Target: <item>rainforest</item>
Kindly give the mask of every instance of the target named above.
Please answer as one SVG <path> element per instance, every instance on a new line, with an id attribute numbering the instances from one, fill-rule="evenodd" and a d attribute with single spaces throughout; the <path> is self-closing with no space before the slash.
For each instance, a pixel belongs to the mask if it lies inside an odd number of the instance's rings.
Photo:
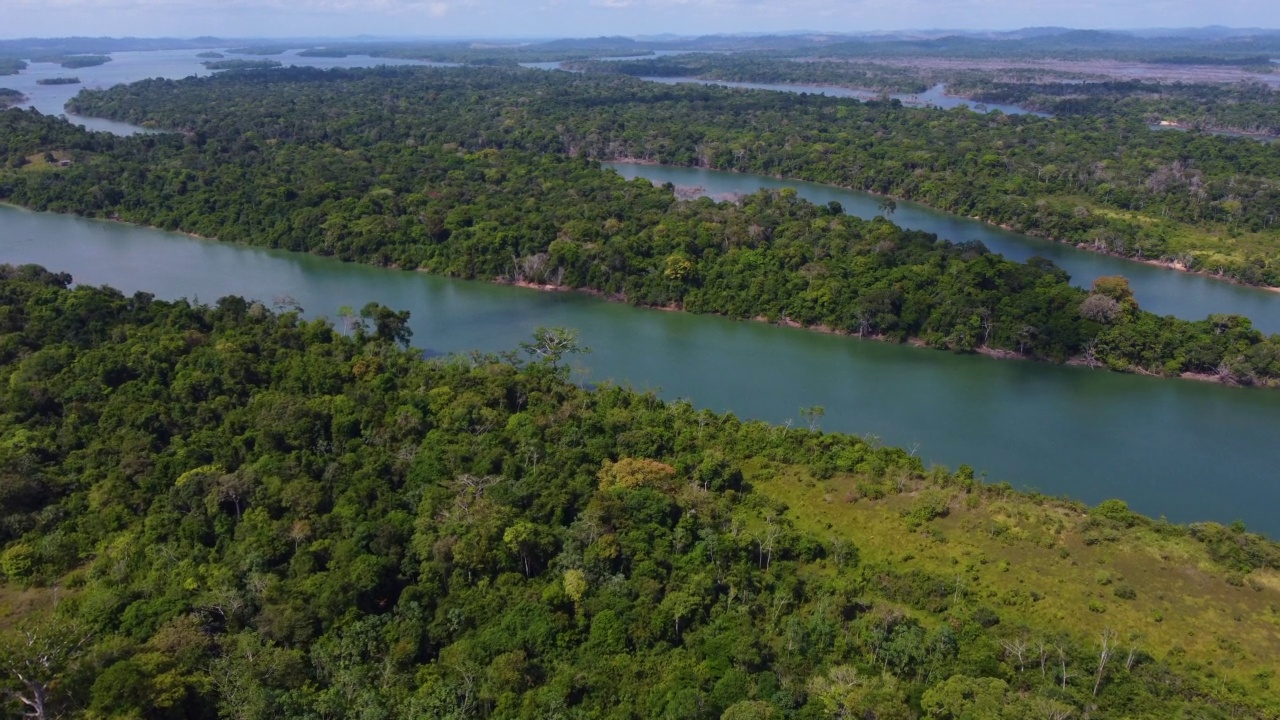
<path id="1" fill-rule="evenodd" d="M 211 298 L 121 289 L 0 255 L 0 700 L 6 716 L 40 718 L 629 718 L 940 720 L 1280 718 L 1280 545 L 1241 521 L 1150 518 L 1119 497 L 1088 505 L 961 462 L 946 467 L 874 434 L 826 430 L 827 407 L 796 400 L 797 419 L 774 424 L 584 370 L 593 352 L 577 329 L 541 321 L 510 348 L 440 352 L 409 310 L 368 298 L 325 314 L 271 288 Z M 607 37 L 546 42 L 77 38 L 0 40 L 1 101 L 0 172 L 0 249 L 53 248 L 68 267 L 109 260 L 161 274 L 120 243 L 85 261 L 53 234 L 8 237 L 49 219 L 185 233 L 204 247 L 264 248 L 235 262 L 300 257 L 346 268 L 502 290 L 508 304 L 561 295 L 621 311 L 755 328 L 871 347 L 912 355 L 1123 380 L 1082 424 L 1113 437 L 1138 436 L 1112 404 L 1148 400 L 1151 417 L 1190 406 L 1210 413 L 1227 394 L 1265 423 L 1280 382 L 1280 335 L 1265 335 L 1244 314 L 1160 315 L 1145 309 L 1122 273 L 1077 284 L 1049 259 L 1010 260 L 976 241 L 906 229 L 893 222 L 902 200 L 1085 249 L 1259 288 L 1280 288 L 1280 157 L 1271 64 L 1280 36 L 1261 31 L 1160 36 L 1034 28 L 1005 35 Z M 742 171 L 875 193 L 880 213 L 863 219 L 785 188 L 704 198 L 702 189 L 621 177 L 606 162 Z M 1007 452 L 1039 457 L 1038 442 L 1093 452 L 1084 433 L 1008 444 Z M 752 382 L 789 387 L 790 377 L 733 376 L 733 353 L 722 353 L 723 383 L 749 395 Z M 1159 403 L 1138 384 L 1204 390 L 1200 404 Z M 866 91 L 864 99 L 784 90 L 799 85 Z M 1145 461 L 1137 443 L 1114 457 L 1117 474 Z M 58 67 L 77 67 L 85 88 L 58 88 Z M 927 93 L 970 99 L 972 107 L 930 108 Z M 182 71 L 147 74 L 149 52 Z M 773 91 L 715 86 L 715 81 L 780 85 Z M 640 357 L 659 345 L 637 336 L 626 347 Z M 81 128 L 83 119 L 111 121 L 118 134 Z M 1006 394 L 1038 392 L 1023 375 Z M 1229 486 L 1210 472 L 1198 493 Z M 1034 112 L 989 113 L 985 101 Z M 1241 449 L 1261 466 L 1271 448 Z M 70 116 L 41 112 L 51 96 Z"/>

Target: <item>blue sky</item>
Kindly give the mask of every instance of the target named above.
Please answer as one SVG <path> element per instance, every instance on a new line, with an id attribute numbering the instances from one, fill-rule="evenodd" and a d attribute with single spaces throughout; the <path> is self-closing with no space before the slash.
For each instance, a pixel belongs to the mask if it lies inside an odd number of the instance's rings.
<path id="1" fill-rule="evenodd" d="M 757 32 L 805 29 L 825 31 L 860 31 L 911 28 L 1014 28 L 1047 24 L 1091 28 L 1182 27 L 1211 25 L 1280 27 L 1280 4 L 1273 0 L 925 0 L 0 0 L 0 37 L 87 35 L 181 36 L 214 35 L 246 37 L 321 36 L 364 34 L 406 36 L 519 37 L 581 37 L 607 34 Z"/>

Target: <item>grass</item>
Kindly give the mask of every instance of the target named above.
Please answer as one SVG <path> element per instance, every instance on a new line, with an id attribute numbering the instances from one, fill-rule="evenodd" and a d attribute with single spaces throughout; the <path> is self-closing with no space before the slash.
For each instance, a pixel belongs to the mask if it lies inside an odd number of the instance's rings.
<path id="1" fill-rule="evenodd" d="M 52 611 L 57 604 L 60 597 L 65 598 L 68 593 L 67 589 L 36 587 L 26 588 L 18 587 L 8 584 L 0 584 L 0 630 L 6 630 L 25 619 L 44 615 Z"/>
<path id="2" fill-rule="evenodd" d="M 830 540 L 848 539 L 858 547 L 863 563 L 890 563 L 953 579 L 971 600 L 995 607 L 1006 627 L 1020 625 L 1037 634 L 1066 633 L 1089 643 L 1108 628 L 1145 652 L 1180 668 L 1193 663 L 1204 676 L 1233 681 L 1260 699 L 1280 703 L 1280 687 L 1271 686 L 1280 649 L 1280 573 L 1259 570 L 1245 577 L 1217 565 L 1200 542 L 1171 526 L 1138 524 L 1100 542 L 1082 509 L 1074 504 L 1012 493 L 926 488 L 917 482 L 877 500 L 865 497 L 858 487 L 869 478 L 841 474 L 824 481 L 813 480 L 806 469 L 790 466 L 748 468 L 748 480 L 756 491 L 787 506 L 787 516 L 799 529 Z M 908 517 L 927 494 L 942 494 L 949 514 L 914 526 Z"/>
<path id="3" fill-rule="evenodd" d="M 1090 198 L 1071 195 L 1061 195 L 1044 198 L 1060 206 L 1073 205 L 1084 208 L 1091 214 L 1125 222 L 1159 233 L 1166 239 L 1165 255 L 1180 258 L 1195 257 L 1197 268 L 1210 273 L 1227 273 L 1244 267 L 1254 260 L 1260 259 L 1269 264 L 1280 262 L 1280 235 L 1274 230 L 1259 232 L 1244 231 L 1222 222 L 1204 222 L 1193 224 L 1173 221 L 1152 213 L 1107 207 Z"/>
<path id="4" fill-rule="evenodd" d="M 21 169 L 31 171 L 40 171 L 59 170 L 64 169 L 56 162 L 72 160 L 69 152 L 65 151 L 53 151 L 49 153 L 54 157 L 54 162 L 50 162 L 46 157 L 44 152 L 36 153 L 26 156 L 26 163 Z"/>

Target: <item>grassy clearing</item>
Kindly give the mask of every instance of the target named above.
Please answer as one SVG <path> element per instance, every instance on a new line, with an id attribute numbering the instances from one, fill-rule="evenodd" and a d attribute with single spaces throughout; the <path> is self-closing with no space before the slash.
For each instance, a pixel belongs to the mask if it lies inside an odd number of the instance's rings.
<path id="1" fill-rule="evenodd" d="M 38 587 L 24 588 L 6 584 L 0 584 L 0 630 L 6 630 L 25 619 L 45 615 L 52 611 L 59 601 L 67 596 L 67 591 L 54 587 Z"/>
<path id="2" fill-rule="evenodd" d="M 1238 684 L 1259 697 L 1280 702 L 1280 687 L 1273 682 L 1280 651 L 1280 573 L 1258 570 L 1244 576 L 1214 562 L 1205 546 L 1181 528 L 1154 523 L 1100 533 L 1080 506 L 987 488 L 970 492 L 906 483 L 899 494 L 896 481 L 883 484 L 855 475 L 838 475 L 826 481 L 814 480 L 804 468 L 752 467 L 747 479 L 759 493 L 787 505 L 787 516 L 800 529 L 831 540 L 850 540 L 858 547 L 863 563 L 889 563 L 953 579 L 966 597 L 996 609 L 1006 627 L 1024 626 L 1033 634 L 1068 634 L 1088 642 L 1108 628 L 1145 653 L 1209 677 Z M 941 500 L 946 514 L 912 527 L 921 509 Z M 878 500 L 867 496 L 867 487 L 887 487 L 891 490 Z"/>
<path id="3" fill-rule="evenodd" d="M 1075 205 L 1091 214 L 1131 224 L 1153 232 L 1164 239 L 1165 248 L 1162 254 L 1185 261 L 1194 258 L 1194 266 L 1204 272 L 1230 274 L 1252 264 L 1263 263 L 1269 265 L 1280 261 L 1280 236 L 1275 232 L 1248 232 L 1221 222 L 1206 222 L 1191 224 L 1171 221 L 1156 214 L 1141 211 L 1123 210 L 1102 205 L 1091 198 L 1067 195 L 1044 198 L 1059 205 Z"/>
<path id="4" fill-rule="evenodd" d="M 40 171 L 59 170 L 65 168 L 59 163 L 71 161 L 71 154 L 66 151 L 53 151 L 46 153 L 36 153 L 26 156 L 26 163 L 22 167 L 23 170 L 30 171 Z M 52 161 L 49 159 L 52 155 Z"/>

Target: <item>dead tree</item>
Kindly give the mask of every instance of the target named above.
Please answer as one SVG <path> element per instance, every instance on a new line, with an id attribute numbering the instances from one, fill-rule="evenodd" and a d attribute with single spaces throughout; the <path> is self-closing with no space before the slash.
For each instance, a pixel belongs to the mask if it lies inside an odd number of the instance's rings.
<path id="1" fill-rule="evenodd" d="M 1101 646 L 1093 691 L 1093 697 L 1097 696 L 1102 681 L 1104 676 L 1106 665 L 1111 658 L 1115 651 L 1115 633 L 1109 628 L 1105 628 L 1101 635 Z"/>

